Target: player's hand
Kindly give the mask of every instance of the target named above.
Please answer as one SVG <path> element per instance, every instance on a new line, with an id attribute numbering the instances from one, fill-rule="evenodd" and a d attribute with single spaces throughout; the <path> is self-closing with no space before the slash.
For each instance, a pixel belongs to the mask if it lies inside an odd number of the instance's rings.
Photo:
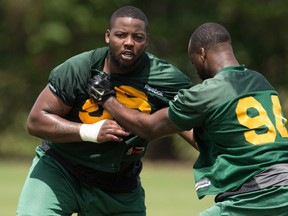
<path id="1" fill-rule="evenodd" d="M 100 72 L 94 76 L 88 81 L 87 90 L 88 95 L 97 103 L 101 103 L 105 102 L 108 98 L 115 95 L 115 92 L 113 87 L 110 81 L 110 75 L 104 72 Z"/>
<path id="2" fill-rule="evenodd" d="M 130 134 L 114 120 L 105 119 L 92 124 L 82 124 L 80 128 L 79 134 L 82 140 L 91 142 L 100 143 L 111 141 L 121 142 L 125 136 L 129 136 Z"/>
<path id="3" fill-rule="evenodd" d="M 113 120 L 106 120 L 103 124 L 98 134 L 97 141 L 99 143 L 110 141 L 122 142 L 124 137 L 128 136 L 131 134 L 128 132 L 115 121 Z"/>

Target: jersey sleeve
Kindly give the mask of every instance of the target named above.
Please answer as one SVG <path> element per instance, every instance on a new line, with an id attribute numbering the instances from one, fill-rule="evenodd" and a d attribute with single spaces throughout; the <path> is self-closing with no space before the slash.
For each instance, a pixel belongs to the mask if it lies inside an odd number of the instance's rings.
<path id="1" fill-rule="evenodd" d="M 175 97 L 174 100 L 169 102 L 169 106 L 168 115 L 171 120 L 180 128 L 184 130 L 189 130 L 193 128 L 202 126 L 206 118 L 205 116 L 213 105 L 213 95 L 217 90 L 217 88 L 214 89 L 205 84 L 199 84 L 189 89 L 181 89 Z"/>
<path id="2" fill-rule="evenodd" d="M 76 99 L 86 96 L 86 89 L 87 81 L 90 77 L 91 72 L 90 71 L 90 62 L 91 50 L 75 56 L 67 60 L 63 63 L 52 70 L 48 80 L 50 89 L 59 97 L 63 100 L 64 103 L 70 106 L 74 104 Z"/>

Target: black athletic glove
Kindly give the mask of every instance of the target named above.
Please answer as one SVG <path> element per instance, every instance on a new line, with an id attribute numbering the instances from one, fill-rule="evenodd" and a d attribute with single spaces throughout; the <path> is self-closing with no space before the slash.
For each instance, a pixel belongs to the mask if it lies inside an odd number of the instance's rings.
<path id="1" fill-rule="evenodd" d="M 93 98 L 96 103 L 101 103 L 105 102 L 108 98 L 115 95 L 115 92 L 113 87 L 110 81 L 110 75 L 106 73 L 102 72 L 99 72 L 98 74 L 94 76 L 88 81 L 87 92 L 90 97 Z"/>

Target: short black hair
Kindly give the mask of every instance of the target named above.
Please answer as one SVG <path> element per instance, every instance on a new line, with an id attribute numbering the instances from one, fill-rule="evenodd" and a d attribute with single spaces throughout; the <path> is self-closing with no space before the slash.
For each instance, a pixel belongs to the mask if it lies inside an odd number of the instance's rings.
<path id="1" fill-rule="evenodd" d="M 115 11 L 112 15 L 110 19 L 109 27 L 110 29 L 113 27 L 115 20 L 116 19 L 120 17 L 130 17 L 135 19 L 139 19 L 143 21 L 145 24 L 145 28 L 147 32 L 148 28 L 148 24 L 149 24 L 148 20 L 146 16 L 139 8 L 132 6 L 123 6 Z"/>
<path id="2" fill-rule="evenodd" d="M 194 31 L 190 39 L 191 46 L 193 50 L 196 50 L 202 47 L 207 49 L 211 48 L 220 43 L 224 43 L 227 42 L 231 44 L 232 43 L 230 34 L 229 33 L 225 27 L 217 23 L 210 22 L 201 25 Z"/>

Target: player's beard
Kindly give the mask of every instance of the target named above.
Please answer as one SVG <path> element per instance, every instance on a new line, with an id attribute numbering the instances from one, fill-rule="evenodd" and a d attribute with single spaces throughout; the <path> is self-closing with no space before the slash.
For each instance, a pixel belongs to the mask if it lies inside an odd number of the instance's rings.
<path id="1" fill-rule="evenodd" d="M 116 55 L 115 56 L 113 52 L 109 52 L 108 54 L 110 58 L 111 63 L 117 68 L 118 68 L 119 71 L 116 72 L 127 73 L 132 72 L 135 67 L 137 67 L 140 58 L 136 59 L 132 64 L 128 65 L 126 65 L 122 64 L 118 57 Z"/>
<path id="2" fill-rule="evenodd" d="M 202 67 L 196 67 L 197 75 L 198 73 L 199 78 L 203 81 L 209 78 L 211 78 L 207 73 L 207 71 Z"/>

